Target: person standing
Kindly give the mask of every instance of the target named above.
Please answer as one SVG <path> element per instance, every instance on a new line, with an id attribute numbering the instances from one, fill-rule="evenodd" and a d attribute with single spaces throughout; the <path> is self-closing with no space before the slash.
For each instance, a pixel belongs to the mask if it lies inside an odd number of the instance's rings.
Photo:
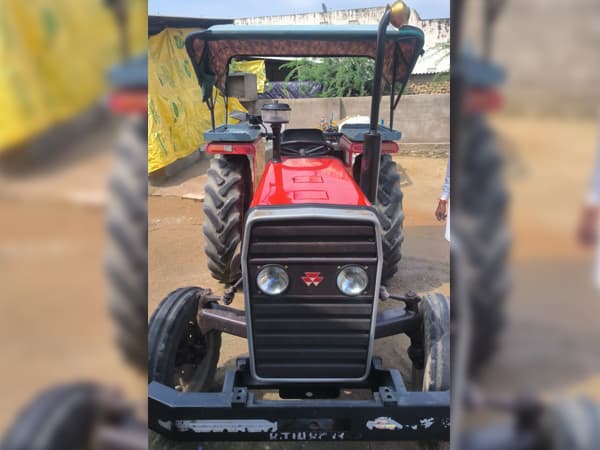
<path id="1" fill-rule="evenodd" d="M 448 157 L 445 178 L 437 208 L 436 207 L 435 216 L 438 221 L 442 221 L 446 220 L 446 224 L 445 237 L 448 242 L 450 242 L 450 208 L 449 210 L 448 205 L 450 198 L 450 157 Z"/>
<path id="2" fill-rule="evenodd" d="M 592 174 L 591 185 L 586 203 L 583 208 L 582 214 L 578 230 L 578 237 L 580 242 L 587 247 L 592 247 L 595 245 L 597 249 L 596 266 L 594 275 L 596 284 L 600 289 L 600 241 L 599 237 L 600 219 L 600 139 L 599 137 L 597 148 L 596 163 Z"/>

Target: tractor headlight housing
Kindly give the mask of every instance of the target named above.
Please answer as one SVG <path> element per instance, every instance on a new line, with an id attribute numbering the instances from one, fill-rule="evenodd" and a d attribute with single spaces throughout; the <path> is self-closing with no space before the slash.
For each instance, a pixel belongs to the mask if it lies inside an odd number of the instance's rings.
<path id="1" fill-rule="evenodd" d="M 276 265 L 267 265 L 260 270 L 256 279 L 259 289 L 264 293 L 268 295 L 278 295 L 283 293 L 289 286 L 289 277 L 286 271 L 282 266 Z"/>
<path id="2" fill-rule="evenodd" d="M 342 268 L 337 277 L 337 285 L 340 291 L 346 295 L 351 296 L 356 296 L 362 293 L 368 287 L 368 275 L 366 271 L 363 267 L 356 265 L 349 265 Z"/>

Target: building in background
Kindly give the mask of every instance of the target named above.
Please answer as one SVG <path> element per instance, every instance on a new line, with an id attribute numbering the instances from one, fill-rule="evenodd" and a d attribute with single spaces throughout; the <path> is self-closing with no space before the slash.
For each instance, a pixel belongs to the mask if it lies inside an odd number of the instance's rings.
<path id="1" fill-rule="evenodd" d="M 425 35 L 425 54 L 418 60 L 405 93 L 414 94 L 449 93 L 450 85 L 449 79 L 450 61 L 450 18 L 432 19 L 421 19 L 417 11 L 413 9 L 409 23 L 422 29 Z M 342 25 L 354 24 L 358 25 L 377 24 L 384 11 L 384 7 L 354 9 L 275 16 L 267 16 L 235 19 L 233 24 L 246 25 Z"/>

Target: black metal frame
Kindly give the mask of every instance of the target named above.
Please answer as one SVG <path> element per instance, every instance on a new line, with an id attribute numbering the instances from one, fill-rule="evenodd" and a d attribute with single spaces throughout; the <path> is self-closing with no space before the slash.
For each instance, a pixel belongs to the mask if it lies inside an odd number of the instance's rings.
<path id="1" fill-rule="evenodd" d="M 235 369 L 227 371 L 222 392 L 182 393 L 156 382 L 150 383 L 148 387 L 149 427 L 168 438 L 175 440 L 210 441 L 356 441 L 449 440 L 450 410 L 450 391 L 436 392 L 408 392 L 397 369 L 382 369 L 380 358 L 374 358 L 369 378 L 365 382 L 334 386 L 338 388 L 371 389 L 371 398 L 364 400 L 333 399 L 323 398 L 296 400 L 257 400 L 252 389 L 274 389 L 283 387 L 257 382 L 250 376 L 248 358 L 239 358 Z M 224 431 L 221 420 L 243 425 L 243 421 L 262 420 L 273 424 L 271 430 L 234 430 Z M 214 427 L 213 431 L 191 431 L 188 424 L 175 421 L 203 420 L 206 427 Z M 379 418 L 391 420 L 389 429 L 378 429 L 368 424 Z M 311 385 L 310 389 L 318 391 L 319 387 Z M 179 430 L 188 426 L 186 431 Z"/>
<path id="2" fill-rule="evenodd" d="M 400 306 L 383 310 L 377 313 L 375 329 L 375 339 L 401 334 L 407 334 L 411 339 L 411 348 L 422 348 L 420 337 L 421 316 L 418 310 L 419 296 L 411 292 L 404 296 L 393 296 L 386 293 L 387 298 L 402 302 L 407 306 Z M 204 333 L 215 330 L 247 339 L 247 329 L 245 312 L 219 303 L 224 301 L 222 297 L 207 295 L 199 299 L 199 306 L 197 316 L 197 321 L 200 328 Z"/>
<path id="3" fill-rule="evenodd" d="M 148 389 L 149 427 L 171 439 L 206 441 L 301 441 L 305 440 L 324 441 L 352 440 L 356 441 L 449 440 L 450 391 L 436 392 L 408 391 L 397 369 L 383 369 L 381 359 L 375 357 L 368 378 L 363 382 L 324 384 L 278 384 L 261 382 L 251 377 L 248 358 L 238 358 L 235 369 L 226 371 L 222 392 L 182 393 L 157 382 L 150 383 Z M 404 306 L 389 308 L 377 313 L 375 339 L 403 333 L 409 336 L 411 343 L 408 353 L 416 369 L 423 369 L 423 344 L 421 334 L 422 317 L 418 309 L 420 297 L 410 291 L 404 296 L 391 296 L 382 287 L 382 299 L 403 302 Z M 216 330 L 241 337 L 247 337 L 245 312 L 217 303 L 224 298 L 210 295 L 210 291 L 203 291 L 207 294 L 198 298 L 198 325 L 204 332 Z M 233 421 L 261 420 L 277 424 L 274 431 L 218 431 L 220 420 Z M 176 421 L 204 420 L 214 424 L 215 431 L 208 432 L 184 431 L 177 429 Z M 364 400 L 336 399 L 341 388 L 352 389 L 371 389 L 371 398 Z M 294 398 L 294 400 L 257 400 L 252 389 L 277 389 L 282 397 Z M 378 418 L 391 419 L 391 429 L 369 429 L 367 423 Z"/>

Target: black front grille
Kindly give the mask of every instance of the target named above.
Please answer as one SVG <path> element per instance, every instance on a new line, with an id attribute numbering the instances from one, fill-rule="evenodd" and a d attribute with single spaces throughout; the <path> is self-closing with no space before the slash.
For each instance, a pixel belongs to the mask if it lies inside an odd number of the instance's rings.
<path id="1" fill-rule="evenodd" d="M 279 378 L 321 379 L 336 378 L 359 378 L 366 374 L 377 269 L 377 247 L 374 227 L 371 222 L 350 220 L 275 220 L 255 223 L 251 229 L 247 258 L 248 262 L 250 305 L 256 374 L 260 377 L 272 379 Z M 266 264 L 279 264 L 286 267 L 291 284 L 283 295 L 274 297 L 261 293 L 256 284 L 256 274 Z M 350 297 L 343 294 L 337 288 L 336 279 L 340 269 L 347 264 L 360 264 L 366 268 L 370 282 L 365 292 L 360 296 Z M 308 284 L 302 278 L 317 271 L 322 279 L 318 285 Z"/>

